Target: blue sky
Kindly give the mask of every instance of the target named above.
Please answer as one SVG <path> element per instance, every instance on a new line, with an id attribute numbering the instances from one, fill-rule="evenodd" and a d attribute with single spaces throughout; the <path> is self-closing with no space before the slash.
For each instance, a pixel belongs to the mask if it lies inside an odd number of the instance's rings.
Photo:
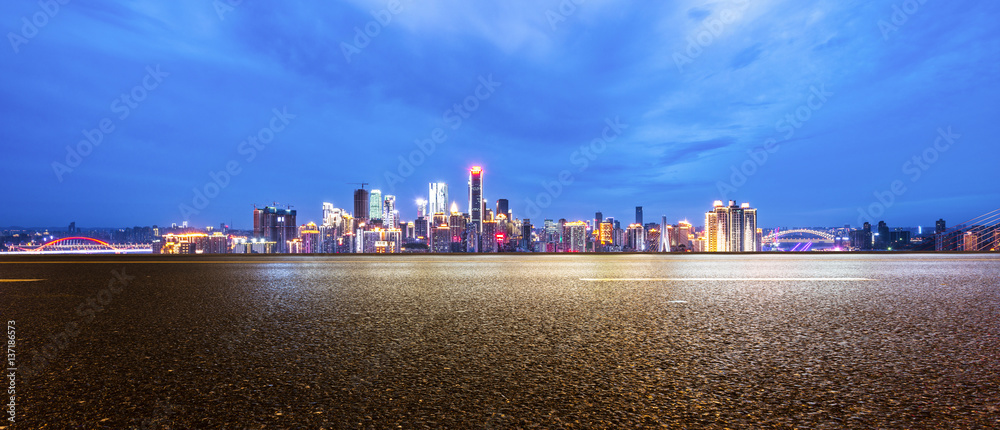
<path id="1" fill-rule="evenodd" d="M 647 220 L 688 218 L 698 225 L 714 199 L 746 200 L 759 209 L 761 226 L 835 226 L 884 219 L 892 226 L 928 226 L 941 216 L 953 224 L 1000 207 L 997 176 L 1000 82 L 1000 3 L 976 1 L 819 1 L 763 0 L 638 2 L 365 0 L 284 4 L 201 0 L 172 2 L 6 1 L 0 8 L 7 45 L 0 48 L 3 144 L 2 191 L 9 209 L 0 216 L 2 226 L 122 226 L 178 223 L 186 218 L 194 225 L 251 225 L 251 204 L 292 204 L 302 222 L 319 220 L 322 201 L 350 209 L 354 181 L 396 195 L 404 219 L 412 219 L 429 181 L 447 181 L 452 199 L 466 209 L 468 167 L 483 165 L 487 199 L 507 198 L 517 217 L 587 219 L 597 211 L 631 222 L 635 205 L 644 206 Z M 434 137 L 441 142 L 420 150 L 416 142 Z M 416 165 L 399 166 L 417 150 Z M 77 159 L 67 147 L 90 151 Z M 199 201 L 195 189 L 214 195 Z M 269 140 L 252 146 L 250 135 Z"/>

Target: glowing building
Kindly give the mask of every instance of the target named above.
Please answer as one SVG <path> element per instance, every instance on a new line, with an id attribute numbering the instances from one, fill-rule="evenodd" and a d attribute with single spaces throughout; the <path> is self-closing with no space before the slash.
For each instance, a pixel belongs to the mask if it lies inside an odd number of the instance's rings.
<path id="1" fill-rule="evenodd" d="M 369 202 L 369 222 L 380 221 L 383 219 L 383 205 L 384 203 L 381 191 L 377 189 L 373 189 L 370 193 Z"/>
<path id="2" fill-rule="evenodd" d="M 448 187 L 446 183 L 442 182 L 429 183 L 429 213 L 432 214 L 440 212 L 445 213 L 449 212 L 448 203 Z"/>
<path id="3" fill-rule="evenodd" d="M 735 201 L 730 201 L 727 207 L 720 201 L 715 201 L 712 210 L 706 213 L 706 225 L 707 252 L 751 252 L 760 251 L 761 246 L 757 232 L 757 210 L 750 207 L 749 202 L 738 206 Z"/>
<path id="4" fill-rule="evenodd" d="M 574 222 L 568 222 L 563 224 L 563 239 L 564 237 L 563 248 L 564 252 L 585 252 L 586 248 L 586 234 L 587 224 L 583 221 L 578 221 Z"/>
<path id="5" fill-rule="evenodd" d="M 478 234 L 482 232 L 484 217 L 483 182 L 483 169 L 479 166 L 473 166 L 470 170 L 468 186 L 469 190 L 469 210 L 470 220 L 468 229 L 473 230 Z"/>
<path id="6" fill-rule="evenodd" d="M 287 241 L 297 238 L 296 211 L 291 209 L 281 209 L 274 207 L 254 208 L 254 237 L 262 239 L 269 242 L 277 242 L 275 252 L 280 253 L 288 253 Z"/>

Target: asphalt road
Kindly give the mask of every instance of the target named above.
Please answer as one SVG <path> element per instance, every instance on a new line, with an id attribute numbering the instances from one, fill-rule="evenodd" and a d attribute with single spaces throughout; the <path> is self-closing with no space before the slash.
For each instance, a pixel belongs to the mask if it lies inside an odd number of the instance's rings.
<path id="1" fill-rule="evenodd" d="M 0 319 L 16 322 L 16 428 L 628 428 L 643 427 L 694 428 L 1000 428 L 1000 256 L 980 254 L 934 255 L 583 255 L 312 257 L 165 256 L 0 258 Z"/>

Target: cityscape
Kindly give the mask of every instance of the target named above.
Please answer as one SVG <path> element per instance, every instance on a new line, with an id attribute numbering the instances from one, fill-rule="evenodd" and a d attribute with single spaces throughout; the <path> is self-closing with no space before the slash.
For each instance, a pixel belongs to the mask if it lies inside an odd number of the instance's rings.
<path id="1" fill-rule="evenodd" d="M 660 2 L 581 0 L 356 0 L 268 2 L 236 0 L 116 1 L 29 0 L 0 2 L 4 80 L 0 78 L 0 197 L 0 324 L 7 326 L 1 348 L 0 430 L 41 429 L 1000 429 L 1000 189 L 995 167 L 1000 155 L 1000 1 L 669 0 Z"/>
<path id="2" fill-rule="evenodd" d="M 322 220 L 299 223 L 297 210 L 273 205 L 253 208 L 253 231 L 233 230 L 223 222 L 217 227 L 196 228 L 187 224 L 84 231 L 73 222 L 64 230 L 2 230 L 0 252 L 15 253 L 279 254 L 348 254 L 545 252 L 550 253 L 621 252 L 683 253 L 688 252 L 929 251 L 1000 251 L 1000 209 L 949 228 L 946 220 L 938 219 L 931 227 L 889 227 L 885 221 L 835 228 L 823 227 L 759 228 L 758 209 L 745 202 L 715 200 L 704 216 L 704 223 L 694 224 L 685 219 L 671 224 L 665 216 L 644 218 L 643 206 L 636 206 L 634 217 L 616 218 L 597 211 L 593 219 L 580 220 L 519 218 L 510 208 L 508 198 L 496 199 L 495 204 L 485 198 L 485 171 L 480 165 L 468 169 L 468 182 L 460 204 L 444 182 L 429 182 L 427 197 L 415 200 L 415 212 L 404 209 L 410 205 L 378 189 L 365 189 L 366 183 L 354 191 L 352 211 L 322 202 Z M 407 211 L 415 216 L 407 221 Z"/>

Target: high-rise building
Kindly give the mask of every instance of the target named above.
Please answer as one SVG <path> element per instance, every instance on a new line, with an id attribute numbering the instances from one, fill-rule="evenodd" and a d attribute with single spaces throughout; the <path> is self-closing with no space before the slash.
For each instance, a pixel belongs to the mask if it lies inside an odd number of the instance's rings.
<path id="1" fill-rule="evenodd" d="M 511 219 L 509 212 L 509 203 L 507 199 L 498 199 L 496 205 L 496 214 L 495 212 L 496 217 L 503 215 L 510 219 Z"/>
<path id="2" fill-rule="evenodd" d="M 446 213 L 449 212 L 448 203 L 448 187 L 446 183 L 442 182 L 429 183 L 429 213 L 432 214 L 440 212 Z"/>
<path id="3" fill-rule="evenodd" d="M 469 208 L 470 220 L 468 228 L 480 234 L 482 233 L 482 224 L 484 220 L 483 182 L 483 169 L 479 166 L 475 166 L 470 169 L 469 180 Z"/>
<path id="4" fill-rule="evenodd" d="M 431 229 L 430 238 L 431 240 L 429 246 L 431 252 L 438 253 L 446 253 L 451 252 L 452 247 L 451 244 L 451 231 L 450 226 L 446 223 L 435 224 Z"/>
<path id="5" fill-rule="evenodd" d="M 595 229 L 599 228 L 600 223 L 604 222 L 603 221 L 603 216 L 602 212 L 599 211 L 595 213 L 595 220 L 594 227 Z"/>
<path id="6" fill-rule="evenodd" d="M 429 218 L 429 214 L 427 208 L 428 201 L 427 201 L 419 197 L 416 201 L 418 211 L 417 216 L 419 218 Z"/>
<path id="7" fill-rule="evenodd" d="M 643 207 L 641 206 L 636 206 L 635 209 L 635 223 L 642 227 L 643 221 Z"/>
<path id="8" fill-rule="evenodd" d="M 499 232 L 497 222 L 492 220 L 488 220 L 482 222 L 482 231 L 481 248 L 479 252 L 488 253 L 494 253 L 499 251 L 498 241 L 503 238 L 503 233 Z"/>
<path id="9" fill-rule="evenodd" d="M 383 219 L 383 203 L 384 205 L 383 197 L 381 191 L 377 189 L 373 189 L 370 193 L 369 220 L 372 221 L 379 221 Z"/>
<path id="10" fill-rule="evenodd" d="M 398 221 L 398 212 L 395 207 L 396 197 L 393 195 L 385 195 L 383 201 L 384 201 L 382 218 L 384 227 L 387 229 L 396 229 Z"/>
<path id="11" fill-rule="evenodd" d="M 599 230 L 598 239 L 603 247 L 604 246 L 611 245 L 613 242 L 612 233 L 614 229 L 613 221 L 608 220 L 598 223 L 598 232 Z"/>
<path id="12" fill-rule="evenodd" d="M 322 205 L 322 213 L 323 225 L 333 225 L 334 210 L 336 209 L 332 203 L 324 202 Z"/>
<path id="13" fill-rule="evenodd" d="M 875 248 L 880 250 L 889 248 L 889 235 L 890 229 L 884 221 L 879 221 L 877 226 L 877 230 L 875 236 Z"/>
<path id="14" fill-rule="evenodd" d="M 369 192 L 362 188 L 354 191 L 354 210 L 353 215 L 355 219 L 357 219 L 359 223 L 365 222 L 369 220 L 369 212 L 370 208 L 369 199 Z"/>
<path id="15" fill-rule="evenodd" d="M 322 252 L 322 243 L 319 229 L 315 223 L 310 222 L 299 227 L 298 235 L 298 239 L 294 239 L 288 243 L 297 243 L 297 249 L 293 249 L 289 246 L 289 251 L 293 253 L 317 253 Z"/>
<path id="16" fill-rule="evenodd" d="M 961 248 L 962 251 L 979 251 L 979 243 L 980 239 L 978 231 L 967 231 L 962 235 Z"/>
<path id="17" fill-rule="evenodd" d="M 274 207 L 254 208 L 254 236 L 269 242 L 276 242 L 276 247 L 275 252 L 280 253 L 288 253 L 287 241 L 297 238 L 296 211 L 289 209 L 281 209 Z"/>
<path id="18" fill-rule="evenodd" d="M 586 230 L 587 226 L 584 221 L 578 221 L 574 222 L 568 222 L 563 224 L 564 233 L 563 234 L 564 238 L 563 247 L 563 251 L 568 252 L 585 252 L 586 248 Z"/>
<path id="19" fill-rule="evenodd" d="M 639 223 L 635 223 L 628 226 L 626 236 L 626 242 L 625 249 L 629 251 L 638 252 L 643 252 L 646 250 L 645 243 L 645 231 L 643 225 Z M 639 214 L 637 218 L 642 217 Z"/>
<path id="20" fill-rule="evenodd" d="M 721 201 L 715 201 L 712 210 L 706 213 L 707 252 L 750 252 L 759 251 L 761 247 L 757 233 L 757 210 L 750 207 L 749 203 L 738 204 L 731 200 L 728 206 L 724 206 Z"/>
<path id="21" fill-rule="evenodd" d="M 429 243 L 429 220 L 423 217 L 418 217 L 414 222 L 414 236 L 417 241 L 424 243 Z"/>
<path id="22" fill-rule="evenodd" d="M 940 219 L 936 221 L 935 226 L 935 234 L 938 234 L 943 233 L 947 230 L 946 226 L 946 222 L 944 219 Z"/>
<path id="23" fill-rule="evenodd" d="M 520 247 L 525 250 L 531 251 L 533 242 L 532 237 L 532 225 L 530 219 L 525 218 L 521 223 L 521 240 Z"/>

